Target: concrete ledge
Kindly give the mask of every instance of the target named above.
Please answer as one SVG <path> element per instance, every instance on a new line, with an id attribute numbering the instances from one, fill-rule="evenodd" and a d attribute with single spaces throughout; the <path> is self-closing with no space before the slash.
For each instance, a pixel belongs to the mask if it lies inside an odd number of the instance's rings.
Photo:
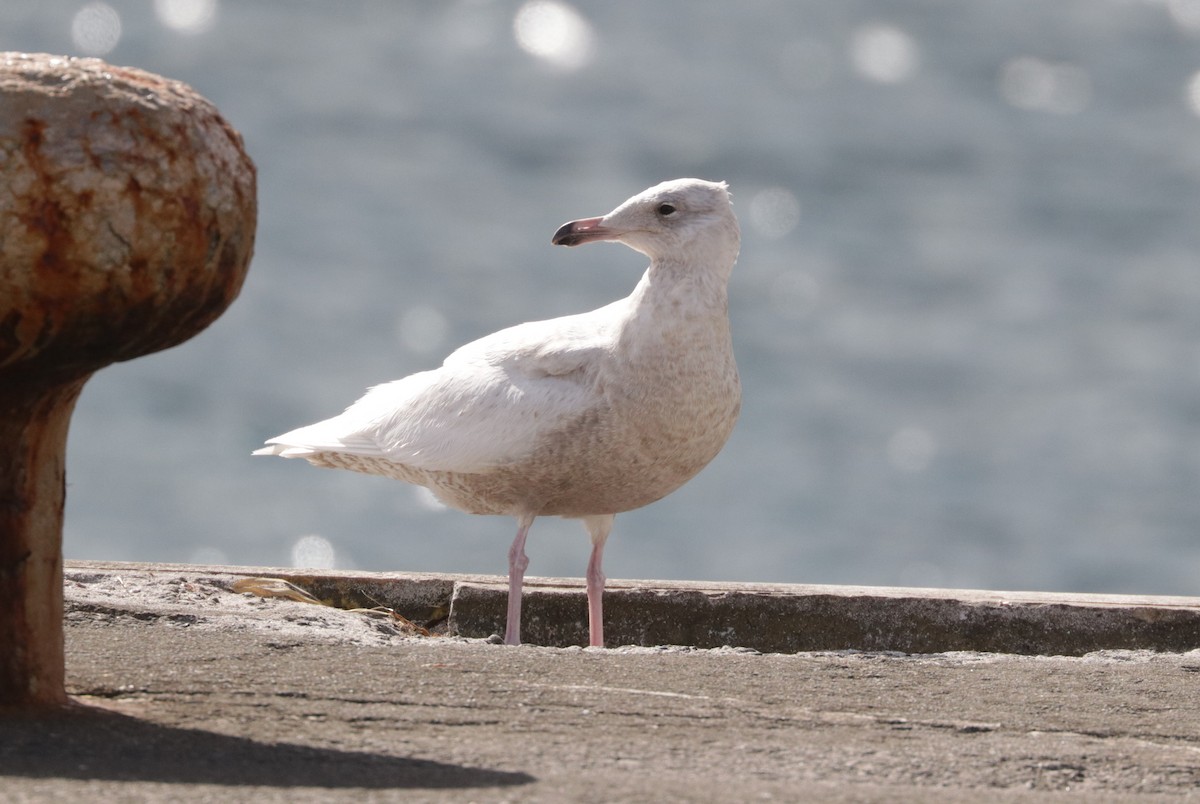
<path id="1" fill-rule="evenodd" d="M 605 601 L 606 633 L 608 645 L 687 645 L 703 648 L 731 646 L 773 653 L 851 649 L 911 653 L 959 651 L 1078 656 L 1094 651 L 1119 649 L 1181 652 L 1200 648 L 1200 598 L 1184 597 L 995 592 L 989 591 L 798 585 L 650 581 L 610 581 Z M 282 578 L 296 584 L 328 604 L 341 608 L 386 606 L 418 623 L 445 622 L 449 634 L 482 638 L 502 631 L 508 582 L 497 576 L 364 572 L 83 561 L 69 561 L 67 573 L 179 573 Z M 586 603 L 581 579 L 528 578 L 523 633 L 528 643 L 553 646 L 586 645 Z"/>

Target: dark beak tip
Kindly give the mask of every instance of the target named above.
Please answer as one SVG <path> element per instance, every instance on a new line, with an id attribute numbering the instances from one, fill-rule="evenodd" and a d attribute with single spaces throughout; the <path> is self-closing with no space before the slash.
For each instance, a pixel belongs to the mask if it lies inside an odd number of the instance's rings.
<path id="1" fill-rule="evenodd" d="M 555 245 L 574 246 L 578 244 L 581 240 L 574 230 L 574 222 L 569 222 L 560 227 L 553 236 L 551 242 Z"/>

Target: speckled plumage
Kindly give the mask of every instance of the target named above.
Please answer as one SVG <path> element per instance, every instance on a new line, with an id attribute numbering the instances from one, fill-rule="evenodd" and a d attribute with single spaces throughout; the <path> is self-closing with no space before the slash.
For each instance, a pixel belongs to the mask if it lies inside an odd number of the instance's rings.
<path id="1" fill-rule="evenodd" d="M 567 223 L 553 237 L 556 244 L 574 245 L 595 240 L 617 240 L 651 257 L 651 265 L 630 296 L 588 313 L 512 326 L 459 348 L 439 368 L 376 387 L 339 416 L 275 437 L 258 453 L 304 458 L 316 465 L 379 474 L 425 486 L 447 505 L 472 513 L 514 515 L 522 524 L 510 555 L 509 642 L 519 642 L 520 581 L 524 574 L 524 537 L 534 516 L 554 515 L 583 518 L 594 543 L 588 578 L 592 644 L 603 643 L 600 619 L 601 555 L 613 515 L 657 501 L 689 480 L 719 452 L 731 432 L 740 407 L 740 387 L 732 349 L 727 312 L 727 284 L 739 247 L 738 226 L 724 185 L 690 178 L 662 183 L 626 201 L 606 216 Z"/>

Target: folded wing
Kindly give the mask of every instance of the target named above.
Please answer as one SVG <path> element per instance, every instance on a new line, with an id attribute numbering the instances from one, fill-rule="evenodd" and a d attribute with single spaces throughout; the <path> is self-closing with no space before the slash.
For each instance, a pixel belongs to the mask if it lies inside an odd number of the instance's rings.
<path id="1" fill-rule="evenodd" d="M 533 322 L 506 329 L 471 343 L 452 353 L 441 367 L 372 388 L 341 415 L 271 438 L 259 453 L 301 458 L 323 452 L 336 452 L 390 460 L 421 469 L 454 472 L 483 472 L 517 460 L 533 451 L 545 437 L 602 405 L 602 377 L 611 339 L 587 325 L 592 314 L 584 314 L 575 321 Z"/>

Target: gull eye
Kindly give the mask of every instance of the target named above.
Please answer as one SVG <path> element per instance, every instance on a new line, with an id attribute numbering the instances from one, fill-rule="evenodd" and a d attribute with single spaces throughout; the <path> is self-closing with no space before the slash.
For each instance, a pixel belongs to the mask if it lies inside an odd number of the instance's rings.
<path id="1" fill-rule="evenodd" d="M 658 214 L 665 217 L 674 214 L 676 211 L 676 207 L 668 203 L 663 203 L 658 206 L 657 210 Z"/>

